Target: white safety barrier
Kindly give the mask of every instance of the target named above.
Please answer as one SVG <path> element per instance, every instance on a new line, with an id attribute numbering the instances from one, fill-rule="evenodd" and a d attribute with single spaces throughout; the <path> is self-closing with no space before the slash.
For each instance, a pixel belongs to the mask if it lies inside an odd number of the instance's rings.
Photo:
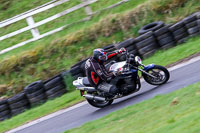
<path id="1" fill-rule="evenodd" d="M 61 17 L 77 10 L 81 8 L 85 8 L 85 12 L 89 16 L 85 18 L 74 23 L 84 22 L 90 20 L 91 16 L 96 14 L 103 10 L 110 9 L 122 4 L 123 3 L 128 1 L 130 0 L 123 0 L 117 3 L 105 8 L 95 12 L 92 12 L 92 11 L 89 5 L 94 3 L 98 1 L 99 0 L 82 0 L 82 3 L 74 6 L 74 7 L 67 9 L 50 17 L 35 23 L 33 16 L 34 15 L 50 9 L 57 6 L 67 2 L 69 2 L 69 0 L 53 0 L 43 5 L 28 11 L 21 14 L 13 17 L 9 19 L 0 22 L 0 28 L 10 25 L 21 20 L 26 19 L 28 26 L 20 29 L 18 30 L 2 36 L 0 37 L 0 41 L 1 41 L 14 36 L 30 30 L 32 34 L 33 38 L 30 39 L 22 42 L 0 51 L 0 54 L 3 54 L 8 52 L 12 50 L 27 44 L 28 43 L 35 41 L 42 38 L 60 31 L 69 26 L 73 24 L 75 23 L 69 24 L 65 25 L 56 29 L 50 31 L 43 34 L 40 34 L 40 33 L 37 27 L 38 27 Z"/>

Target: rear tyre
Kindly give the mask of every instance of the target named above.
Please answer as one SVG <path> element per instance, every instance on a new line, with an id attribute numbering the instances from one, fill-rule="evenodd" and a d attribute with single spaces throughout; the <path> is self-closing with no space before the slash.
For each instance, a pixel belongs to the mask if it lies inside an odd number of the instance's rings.
<path id="1" fill-rule="evenodd" d="M 112 104 L 113 100 L 105 101 L 104 102 L 92 100 L 86 99 L 90 105 L 91 105 L 98 108 L 103 108 Z"/>
<path id="2" fill-rule="evenodd" d="M 168 70 L 164 67 L 157 65 L 155 65 L 154 68 L 149 69 L 147 72 L 152 75 L 158 78 L 153 78 L 145 74 L 143 74 L 144 80 L 148 83 L 152 85 L 161 85 L 166 83 L 169 79 L 170 75 Z"/>

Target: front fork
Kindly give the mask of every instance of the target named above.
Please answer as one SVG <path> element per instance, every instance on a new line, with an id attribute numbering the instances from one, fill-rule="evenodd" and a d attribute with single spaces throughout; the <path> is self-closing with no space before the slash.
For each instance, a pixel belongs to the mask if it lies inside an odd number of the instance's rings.
<path id="1" fill-rule="evenodd" d="M 141 84 L 139 76 L 137 76 L 137 81 L 136 82 L 137 86 L 136 90 L 138 91 L 141 87 Z"/>
<path id="2" fill-rule="evenodd" d="M 155 75 L 150 74 L 147 72 L 145 71 L 149 71 L 147 70 L 154 68 L 154 64 L 151 64 L 146 66 L 142 64 L 139 64 L 144 68 L 142 69 L 141 69 L 137 67 L 134 68 L 142 72 L 142 74 L 145 74 L 153 78 L 158 78 L 154 76 Z"/>
<path id="3" fill-rule="evenodd" d="M 155 75 L 150 74 L 147 72 L 139 68 L 137 69 L 142 72 L 142 73 L 147 75 L 153 78 L 158 78 L 154 76 Z"/>

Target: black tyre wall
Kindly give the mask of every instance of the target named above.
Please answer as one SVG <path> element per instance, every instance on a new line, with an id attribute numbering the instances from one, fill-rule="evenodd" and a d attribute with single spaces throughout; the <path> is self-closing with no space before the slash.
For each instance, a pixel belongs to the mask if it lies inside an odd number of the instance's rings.
<path id="1" fill-rule="evenodd" d="M 47 99 L 52 99 L 60 96 L 67 92 L 67 86 L 65 85 L 64 78 L 62 76 L 58 76 L 54 78 L 53 78 L 44 84 L 45 91 L 45 95 Z M 60 75 L 67 76 L 65 75 L 70 74 L 70 71 L 66 71 L 62 74 Z M 83 73 L 77 73 L 78 75 Z M 75 74 L 74 76 L 76 76 Z"/>
<path id="2" fill-rule="evenodd" d="M 39 81 L 36 81 L 30 84 L 24 88 L 25 92 L 29 94 L 30 94 L 42 88 L 43 88 L 43 83 L 40 79 Z"/>
<path id="3" fill-rule="evenodd" d="M 164 23 L 161 21 L 156 21 L 158 22 L 154 22 L 146 25 L 139 30 L 138 33 L 141 35 L 150 31 L 154 31 L 158 29 L 159 29 L 164 26 Z"/>
<path id="4" fill-rule="evenodd" d="M 150 56 L 155 52 L 158 47 L 158 44 L 156 39 L 152 31 L 150 31 L 136 38 L 136 48 L 139 54 L 142 58 L 146 58 Z"/>
<path id="5" fill-rule="evenodd" d="M 46 101 L 46 97 L 44 89 L 44 82 L 42 81 L 37 81 L 32 83 L 26 87 L 25 88 L 26 96 L 29 102 L 31 107 L 33 107 L 33 106 L 41 104 L 41 103 Z M 21 111 L 16 111 L 19 112 Z"/>
<path id="6" fill-rule="evenodd" d="M 19 111 L 15 112 L 15 110 L 20 110 L 22 108 L 28 109 L 30 107 L 30 103 L 27 97 L 26 98 L 26 93 L 24 92 L 22 92 L 8 99 L 8 102 L 10 110 L 12 116 L 16 115 L 24 111 L 24 110 Z M 29 88 L 25 88 L 28 90 L 25 90 L 29 93 L 33 91 L 32 89 L 30 92 Z M 35 87 L 34 90 L 37 90 Z M 31 87 L 33 87 L 32 85 Z"/>
<path id="7" fill-rule="evenodd" d="M 170 48 L 174 46 L 175 46 L 176 43 L 172 33 L 169 29 L 169 27 L 174 26 L 172 25 L 166 25 L 161 28 L 155 31 L 154 32 L 154 36 L 155 36 L 157 41 L 160 48 L 165 49 Z"/>
<path id="8" fill-rule="evenodd" d="M 0 102 L 0 121 L 2 121 L 8 118 L 10 118 L 11 115 L 9 106 L 7 100 L 8 99 L 1 99 Z"/>

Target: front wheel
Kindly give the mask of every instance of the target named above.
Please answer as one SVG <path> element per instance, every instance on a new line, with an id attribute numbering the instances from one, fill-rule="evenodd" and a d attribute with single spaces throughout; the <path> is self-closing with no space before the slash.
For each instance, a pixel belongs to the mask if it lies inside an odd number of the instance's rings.
<path id="1" fill-rule="evenodd" d="M 103 108 L 112 104 L 113 100 L 105 101 L 104 102 L 92 100 L 87 99 L 88 103 L 93 106 L 99 108 Z"/>
<path id="2" fill-rule="evenodd" d="M 148 83 L 152 85 L 161 85 L 165 83 L 169 80 L 170 75 L 168 70 L 164 67 L 163 66 L 155 65 L 155 66 L 147 71 L 145 71 L 152 75 L 156 77 L 157 78 L 154 78 L 150 76 L 143 73 L 144 80 Z"/>

